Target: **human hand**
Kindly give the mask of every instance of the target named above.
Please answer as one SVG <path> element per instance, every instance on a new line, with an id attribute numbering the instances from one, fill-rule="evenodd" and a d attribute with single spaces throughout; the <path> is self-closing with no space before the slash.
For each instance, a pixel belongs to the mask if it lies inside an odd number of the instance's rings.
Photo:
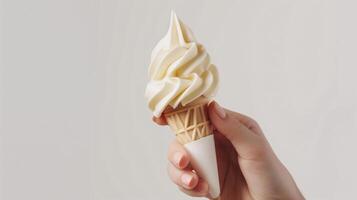
<path id="1" fill-rule="evenodd" d="M 276 156 L 259 126 L 254 120 L 242 114 L 221 108 L 215 101 L 209 105 L 208 110 L 210 118 L 215 130 L 214 132 L 221 189 L 220 200 L 240 199 L 245 200 L 275 200 L 279 199 L 288 200 L 299 200 L 304 199 L 293 179 L 289 172 Z M 210 198 L 208 192 L 208 184 L 195 173 L 190 164 L 190 158 L 184 147 L 175 140 L 172 143 L 169 148 L 168 158 L 170 162 L 168 165 L 168 173 L 172 181 L 178 185 L 179 189 L 190 196 Z M 163 125 L 167 124 L 164 117 L 152 119 L 158 124 Z"/>

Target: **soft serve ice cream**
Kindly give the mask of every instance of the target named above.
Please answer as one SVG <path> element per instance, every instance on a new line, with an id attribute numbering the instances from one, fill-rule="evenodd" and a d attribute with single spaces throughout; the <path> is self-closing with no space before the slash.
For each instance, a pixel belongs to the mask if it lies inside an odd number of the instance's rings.
<path id="1" fill-rule="evenodd" d="M 150 80 L 147 86 L 145 94 L 148 101 L 148 106 L 153 112 L 154 116 L 159 117 L 168 105 L 176 109 L 180 104 L 184 106 L 194 101 L 202 96 L 208 98 L 214 95 L 218 82 L 218 74 L 215 66 L 210 63 L 210 58 L 204 47 L 196 41 L 190 29 L 177 18 L 176 14 L 172 11 L 169 29 L 166 35 L 158 43 L 153 50 L 151 56 L 151 61 L 149 69 L 149 76 Z"/>
<path id="2" fill-rule="evenodd" d="M 161 39 L 152 52 L 149 73 L 150 80 L 147 86 L 145 95 L 148 101 L 149 107 L 157 118 L 163 114 L 174 133 L 178 142 L 183 145 L 190 156 L 190 163 L 200 177 L 204 179 L 208 183 L 210 196 L 214 198 L 218 197 L 220 193 L 220 189 L 214 139 L 211 123 L 209 120 L 207 103 L 214 94 L 216 90 L 218 82 L 218 74 L 215 66 L 210 63 L 210 58 L 204 47 L 196 41 L 190 30 L 177 17 L 172 11 L 169 30 L 163 39 Z"/>

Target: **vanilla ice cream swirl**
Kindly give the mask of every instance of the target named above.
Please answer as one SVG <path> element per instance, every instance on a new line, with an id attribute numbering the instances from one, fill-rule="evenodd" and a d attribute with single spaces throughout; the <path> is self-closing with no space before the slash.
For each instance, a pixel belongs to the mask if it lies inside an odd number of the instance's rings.
<path id="1" fill-rule="evenodd" d="M 210 58 L 204 47 L 196 41 L 190 29 L 177 18 L 176 14 L 172 11 L 169 30 L 163 39 L 162 38 L 152 51 L 149 75 L 150 80 L 146 88 L 145 97 L 147 98 L 149 107 L 153 112 L 154 116 L 159 117 L 168 105 L 175 108 L 180 104 L 184 106 L 202 96 L 209 98 L 213 96 L 216 90 L 218 83 L 218 73 L 215 66 L 210 63 Z"/>

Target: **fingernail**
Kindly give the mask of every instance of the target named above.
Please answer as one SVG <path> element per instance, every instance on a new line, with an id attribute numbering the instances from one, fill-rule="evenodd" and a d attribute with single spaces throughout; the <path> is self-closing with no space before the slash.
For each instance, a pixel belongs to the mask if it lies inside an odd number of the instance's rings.
<path id="1" fill-rule="evenodd" d="M 188 174 L 183 174 L 181 177 L 182 182 L 186 185 L 189 186 L 190 186 L 191 183 L 193 179 L 193 176 Z"/>
<path id="2" fill-rule="evenodd" d="M 226 113 L 224 109 L 223 108 L 219 106 L 219 104 L 215 102 L 214 106 L 216 114 L 222 119 L 224 119 L 226 117 Z"/>
<path id="3" fill-rule="evenodd" d="M 180 164 L 183 157 L 182 153 L 178 152 L 175 153 L 173 158 L 176 165 L 176 166 L 180 167 L 181 165 Z"/>

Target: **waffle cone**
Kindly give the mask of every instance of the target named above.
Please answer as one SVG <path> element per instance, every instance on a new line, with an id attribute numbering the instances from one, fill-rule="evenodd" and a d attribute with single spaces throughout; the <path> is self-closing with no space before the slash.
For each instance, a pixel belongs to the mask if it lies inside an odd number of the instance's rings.
<path id="1" fill-rule="evenodd" d="M 187 105 L 179 107 L 175 109 L 170 108 L 165 111 L 164 115 L 169 125 L 176 135 L 176 139 L 182 144 L 186 144 L 204 137 L 212 134 L 212 127 L 209 119 L 207 110 L 208 100 L 209 99 L 201 98 Z"/>

